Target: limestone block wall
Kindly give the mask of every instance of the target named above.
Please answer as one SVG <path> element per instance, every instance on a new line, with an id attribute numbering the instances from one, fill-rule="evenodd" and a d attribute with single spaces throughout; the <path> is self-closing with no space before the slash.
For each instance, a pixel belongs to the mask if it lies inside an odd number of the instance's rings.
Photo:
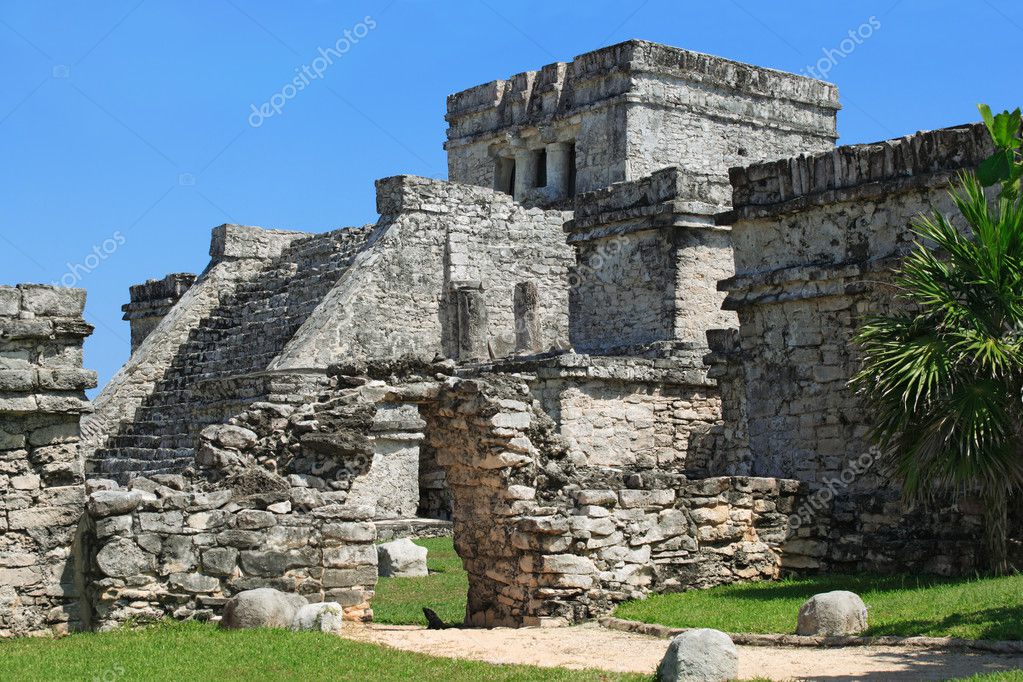
<path id="1" fill-rule="evenodd" d="M 515 351 L 516 329 L 514 287 L 521 282 L 535 283 L 540 304 L 537 314 L 544 348 L 566 342 L 568 325 L 567 271 L 573 257 L 561 231 L 565 213 L 522 208 L 507 196 L 492 190 L 417 177 L 401 176 L 378 181 L 378 207 L 381 217 L 369 245 L 270 367 L 273 371 L 326 366 L 350 358 L 366 360 L 412 357 L 429 362 L 437 356 L 459 358 L 458 292 L 461 286 L 478 292 L 487 315 L 477 345 L 498 356 Z"/>
<path id="2" fill-rule="evenodd" d="M 983 126 L 968 126 L 925 133 L 877 144 L 841 148 L 832 153 L 798 158 L 732 171 L 735 209 L 732 227 L 736 275 L 721 284 L 728 295 L 725 306 L 739 313 L 739 344 L 718 343 L 718 376 L 741 387 L 722 387 L 723 393 L 742 402 L 725 415 L 727 432 L 734 438 L 732 464 L 754 475 L 792 477 L 809 483 L 819 502 L 799 525 L 799 536 L 827 538 L 828 542 L 818 547 L 808 567 L 838 570 L 924 570 L 942 573 L 965 573 L 976 566 L 978 523 L 968 503 L 952 509 L 906 509 L 889 480 L 873 464 L 867 412 L 846 384 L 860 365 L 852 337 L 866 315 L 891 309 L 894 291 L 889 283 L 891 267 L 914 243 L 908 224 L 917 214 L 933 209 L 956 215 L 946 190 L 955 172 L 976 167 L 991 151 Z"/>
<path id="3" fill-rule="evenodd" d="M 707 379 L 700 349 L 679 344 L 661 350 L 653 357 L 605 357 L 568 354 L 540 361 L 508 361 L 500 364 L 500 371 L 529 372 L 533 377 L 530 382 L 532 393 L 555 423 L 566 448 L 574 461 L 590 466 L 684 472 L 690 475 L 708 475 L 706 463 L 721 447 L 721 406 L 716 383 Z"/>
<path id="4" fill-rule="evenodd" d="M 633 181 L 667 166 L 679 166 L 691 172 L 714 174 L 723 178 L 729 166 L 803 152 L 820 151 L 834 147 L 838 89 L 830 84 L 645 41 L 632 40 L 578 56 L 572 62 L 550 64 L 543 69 L 480 85 L 447 98 L 449 177 L 455 181 L 492 187 L 507 183 L 508 164 L 514 163 L 515 180 L 523 185 L 514 189 L 516 199 L 546 204 L 565 197 L 550 181 L 541 193 L 527 189 L 538 186 L 536 165 L 541 152 L 549 163 L 566 144 L 573 147 L 576 192 L 594 191 L 620 181 Z"/>
<path id="5" fill-rule="evenodd" d="M 167 617 L 207 619 L 219 614 L 227 598 L 241 590 L 269 587 L 301 594 L 311 601 L 336 601 L 342 604 L 347 620 L 368 620 L 373 616 L 369 604 L 377 578 L 376 533 L 371 508 L 333 504 L 301 506 L 286 495 L 246 495 L 229 489 L 204 492 L 180 491 L 184 484 L 173 476 L 160 478 L 174 488 L 143 477 L 134 480 L 132 489 L 99 490 L 90 496 L 84 530 L 84 574 L 88 601 L 87 626 L 102 631 L 125 624 L 157 621 Z"/>
<path id="6" fill-rule="evenodd" d="M 86 291 L 25 284 L 14 287 L 0 287 L 0 637 L 69 632 L 80 624 L 80 584 L 76 584 L 73 548 L 85 498 L 84 473 L 79 451 L 79 419 L 91 409 L 83 391 L 96 386 L 96 373 L 82 369 L 82 344 L 93 328 L 82 320 Z"/>
<path id="7" fill-rule="evenodd" d="M 633 56 L 631 97 L 626 115 L 627 179 L 635 179 L 667 166 L 679 166 L 687 171 L 724 176 L 728 167 L 833 149 L 836 138 L 836 112 L 840 108 L 837 87 L 829 83 L 702 54 L 649 43 L 639 43 Z"/>
<path id="8" fill-rule="evenodd" d="M 570 339 L 578 352 L 614 354 L 657 342 L 672 341 L 704 342 L 706 329 L 734 324 L 734 314 L 721 310 L 722 294 L 717 291 L 716 282 L 733 274 L 729 231 L 715 227 L 713 215 L 727 206 L 727 191 L 720 180 L 704 175 L 692 175 L 678 168 L 668 168 L 636 181 L 623 183 L 578 197 L 574 218 L 565 225 L 569 243 L 576 249 L 576 263 L 570 275 Z"/>

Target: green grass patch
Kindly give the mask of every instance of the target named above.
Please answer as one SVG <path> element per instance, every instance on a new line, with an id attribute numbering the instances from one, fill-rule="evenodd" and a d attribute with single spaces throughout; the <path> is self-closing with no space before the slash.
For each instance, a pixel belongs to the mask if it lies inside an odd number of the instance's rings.
<path id="1" fill-rule="evenodd" d="M 294 633 L 284 630 L 222 631 L 209 624 L 186 622 L 100 634 L 84 633 L 60 639 L 23 638 L 0 643 L 0 679 L 27 682 L 63 680 L 79 680 L 104 682 L 210 680 L 257 682 L 283 680 L 320 681 L 387 681 L 448 682 L 452 680 L 475 682 L 528 682 L 546 680 L 561 682 L 648 682 L 650 675 L 625 675 L 595 671 L 574 671 L 523 666 L 500 666 L 471 661 L 436 658 L 343 639 L 320 633 Z"/>
<path id="2" fill-rule="evenodd" d="M 945 579 L 937 577 L 860 575 L 856 576 L 824 576 L 798 580 L 739 584 L 675 594 L 659 595 L 619 606 L 614 615 L 622 618 L 677 627 L 706 627 L 737 633 L 795 633 L 798 609 L 806 599 L 817 593 L 835 590 L 850 590 L 860 595 L 868 607 L 868 635 L 923 636 L 948 636 L 974 639 L 1023 640 L 1023 574 L 999 578 Z"/>
<path id="3" fill-rule="evenodd" d="M 455 552 L 452 537 L 420 540 L 414 542 L 428 549 L 427 561 L 430 575 L 422 578 L 381 578 L 378 582 L 376 594 L 372 602 L 375 622 L 391 624 L 410 624 L 427 625 L 422 612 L 423 607 L 431 608 L 448 624 L 461 624 L 465 616 L 468 587 L 467 575 L 461 560 Z"/>
<path id="4" fill-rule="evenodd" d="M 1023 682 L 1023 670 L 1016 670 L 1007 672 L 997 673 L 979 674 L 971 677 L 953 681 L 954 682 Z"/>

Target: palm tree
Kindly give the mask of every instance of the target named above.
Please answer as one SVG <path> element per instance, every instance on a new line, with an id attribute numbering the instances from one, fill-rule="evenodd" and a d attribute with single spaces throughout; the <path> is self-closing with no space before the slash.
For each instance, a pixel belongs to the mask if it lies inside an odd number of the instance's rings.
<path id="1" fill-rule="evenodd" d="M 863 353 L 863 366 L 852 382 L 874 418 L 873 435 L 885 454 L 882 462 L 901 484 L 906 498 L 921 501 L 943 496 L 975 495 L 983 502 L 988 566 L 994 573 L 1007 573 L 1007 509 L 1011 495 L 1023 489 L 1023 203 L 1020 199 L 1021 158 L 1020 111 L 992 116 L 988 107 L 980 107 L 998 151 L 975 172 L 961 173 L 950 192 L 964 224 L 961 228 L 939 212 L 918 218 L 912 225 L 919 241 L 895 272 L 895 281 L 904 314 L 869 318 L 856 336 Z M 999 183 L 998 199 L 991 201 L 983 188 Z"/>

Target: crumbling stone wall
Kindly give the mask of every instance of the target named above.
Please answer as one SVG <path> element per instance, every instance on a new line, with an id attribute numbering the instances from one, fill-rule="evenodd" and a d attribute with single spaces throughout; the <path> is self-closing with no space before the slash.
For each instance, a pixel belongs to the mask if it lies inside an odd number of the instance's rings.
<path id="1" fill-rule="evenodd" d="M 96 385 L 96 373 L 82 369 L 82 343 L 93 329 L 81 319 L 86 296 L 83 290 L 24 284 L 16 287 L 0 287 L 0 495 L 0 637 L 67 632 L 80 624 L 80 584 L 76 584 L 73 548 L 85 497 L 84 473 L 79 451 L 79 418 L 90 409 L 83 391 Z"/>
<path id="2" fill-rule="evenodd" d="M 417 415 L 394 405 L 377 405 L 382 381 L 332 375 L 322 399 L 296 406 L 285 403 L 256 402 L 225 423 L 204 428 L 193 465 L 180 474 L 161 474 L 133 478 L 126 489 L 109 480 L 93 479 L 84 534 L 84 572 L 89 591 L 89 627 L 104 629 L 132 620 L 151 620 L 169 616 L 177 618 L 209 618 L 217 614 L 227 598 L 238 591 L 265 586 L 302 594 L 313 600 L 339 601 L 349 619 L 371 619 L 370 601 L 376 580 L 375 519 L 414 513 L 419 497 L 402 498 L 405 487 L 414 488 L 416 469 L 402 473 L 409 457 L 393 444 L 419 440 L 407 431 L 419 424 Z M 410 457 L 417 464 L 418 450 Z"/>
<path id="3" fill-rule="evenodd" d="M 217 615 L 228 598 L 239 591 L 265 587 L 301 594 L 311 601 L 338 601 L 343 607 L 346 620 L 369 620 L 373 616 L 369 604 L 377 578 L 376 532 L 371 508 L 333 504 L 298 507 L 286 493 L 245 495 L 230 489 L 201 492 L 183 491 L 185 480 L 173 475 L 157 475 L 154 479 L 134 478 L 131 490 L 100 490 L 90 495 L 84 533 L 86 550 L 84 569 L 89 607 L 88 626 L 103 631 L 131 622 L 144 623 L 169 617 L 207 619 Z"/>
<path id="4" fill-rule="evenodd" d="M 795 153 L 826 150 L 834 147 L 838 94 L 832 84 L 635 39 L 580 55 L 570 62 L 550 64 L 542 69 L 487 83 L 450 96 L 447 104 L 449 177 L 456 181 L 494 188 L 507 182 L 514 166 L 516 200 L 545 205 L 563 201 L 567 193 L 596 191 L 617 182 L 636 180 L 666 166 L 678 166 L 689 172 L 724 177 L 727 167 Z M 555 159 L 565 159 L 566 153 L 574 155 L 575 185 L 571 189 L 553 180 L 562 177 Z M 546 184 L 540 182 L 537 164 L 546 160 Z"/>
<path id="5" fill-rule="evenodd" d="M 839 148 L 836 152 L 732 170 L 735 212 L 731 217 L 736 276 L 722 283 L 728 309 L 736 310 L 740 321 L 738 344 L 721 336 L 716 343 L 716 375 L 727 384 L 721 391 L 738 402 L 726 416 L 734 466 L 755 475 L 792 477 L 810 483 L 814 504 L 796 524 L 807 567 L 834 570 L 922 570 L 944 573 L 964 573 L 977 567 L 978 520 L 969 504 L 949 509 L 906 508 L 892 484 L 872 462 L 868 414 L 847 384 L 860 364 L 852 338 L 866 315 L 891 309 L 894 293 L 890 280 L 891 266 L 912 246 L 911 219 L 932 209 L 956 213 L 947 194 L 948 181 L 961 169 L 974 168 L 992 152 L 984 126 L 967 126 L 919 134 L 882 143 Z"/>
<path id="6" fill-rule="evenodd" d="M 131 331 L 131 348 L 133 353 L 167 314 L 182 296 L 195 282 L 196 276 L 192 274 L 177 273 L 171 274 L 159 280 L 149 280 L 144 283 L 130 287 L 130 302 L 121 307 L 125 314 L 123 319 L 129 322 Z"/>

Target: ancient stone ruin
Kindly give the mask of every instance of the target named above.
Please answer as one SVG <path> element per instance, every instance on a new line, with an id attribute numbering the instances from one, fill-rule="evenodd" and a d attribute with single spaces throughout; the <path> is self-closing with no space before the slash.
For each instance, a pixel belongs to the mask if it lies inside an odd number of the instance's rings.
<path id="1" fill-rule="evenodd" d="M 874 144 L 835 148 L 838 92 L 831 84 L 647 42 L 629 41 L 448 97 L 449 181 L 397 175 L 377 182 L 378 222 L 317 234 L 225 224 L 213 230 L 210 263 L 200 276 L 176 274 L 133 287 L 124 312 L 132 333 L 132 356 L 90 406 L 83 397 L 96 375 L 81 369 L 83 291 L 24 285 L 0 290 L 0 635 L 102 628 L 160 618 L 212 618 L 240 590 L 271 587 L 342 605 L 347 619 L 370 619 L 377 574 L 377 541 L 450 532 L 469 575 L 467 625 L 563 625 L 589 619 L 644 594 L 816 571 L 858 570 L 963 573 L 978 567 L 979 517 L 970 508 L 907 508 L 874 466 L 863 410 L 846 384 L 858 364 L 850 337 L 863 315 L 891 305 L 884 279 L 911 242 L 908 219 L 931 206 L 947 207 L 944 189 L 952 173 L 973 167 L 991 151 L 980 126 L 965 126 Z"/>

